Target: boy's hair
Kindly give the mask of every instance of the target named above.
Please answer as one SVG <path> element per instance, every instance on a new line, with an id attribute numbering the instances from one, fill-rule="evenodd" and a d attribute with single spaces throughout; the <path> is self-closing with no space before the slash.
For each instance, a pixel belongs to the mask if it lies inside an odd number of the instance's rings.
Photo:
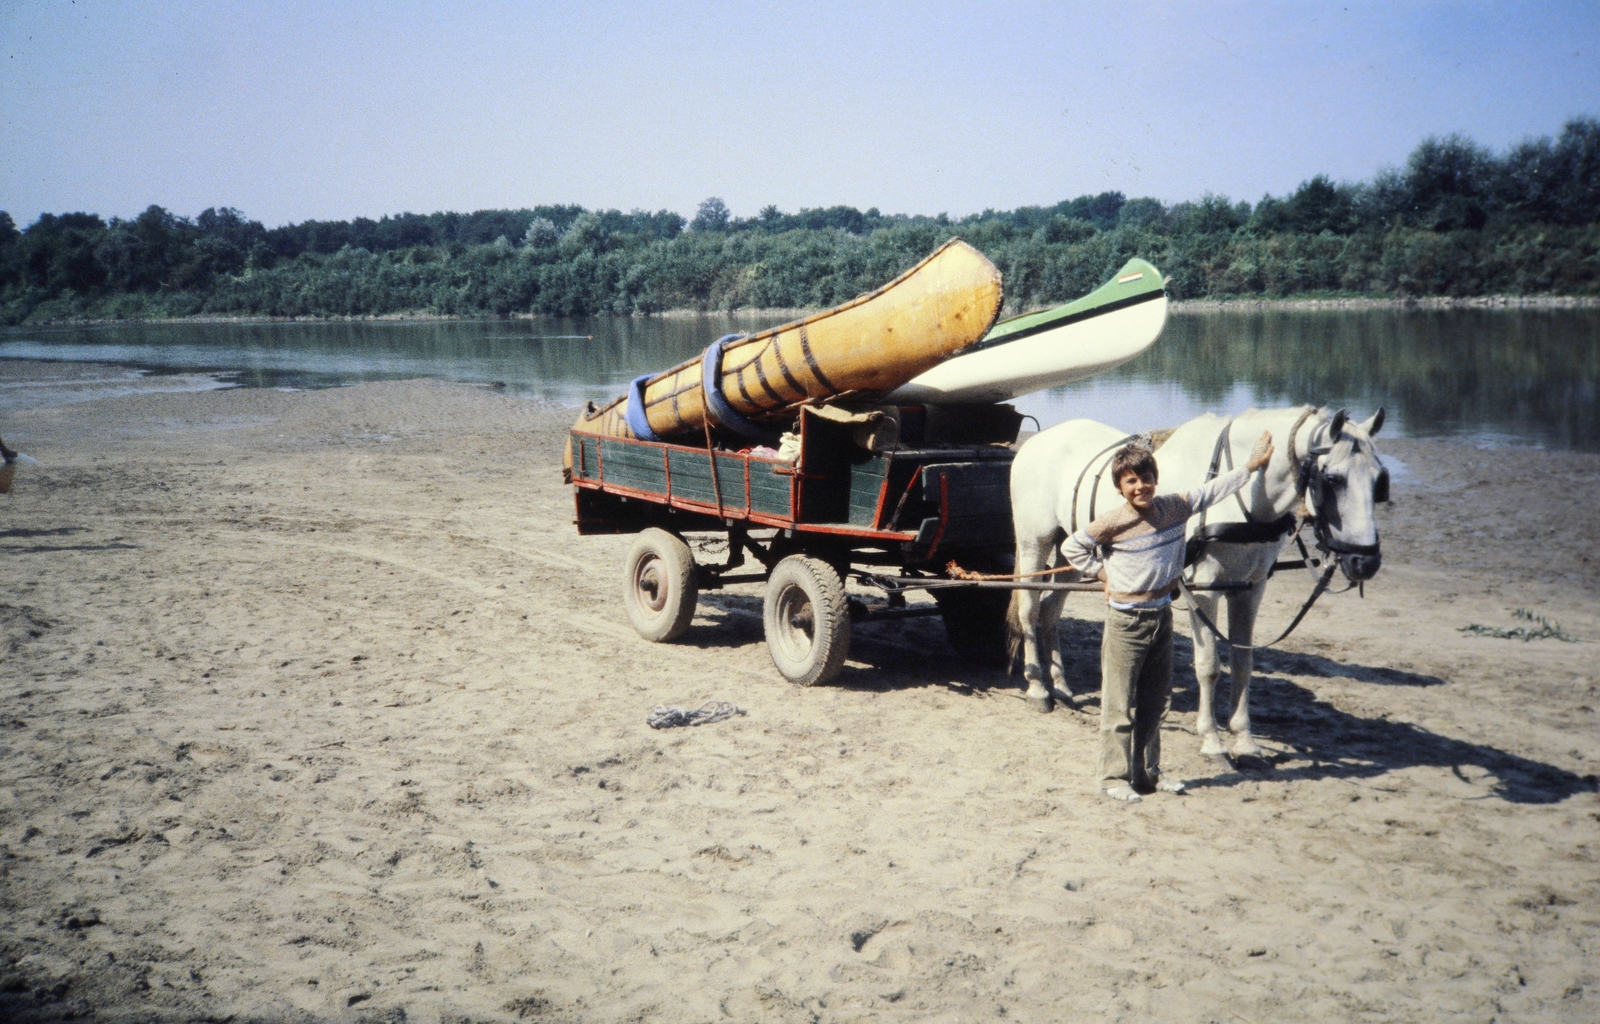
<path id="1" fill-rule="evenodd" d="M 1132 442 L 1119 449 L 1113 457 L 1111 466 L 1113 485 L 1118 487 L 1124 474 L 1130 470 L 1141 477 L 1147 474 L 1158 478 L 1158 469 L 1152 450 L 1141 442 Z"/>

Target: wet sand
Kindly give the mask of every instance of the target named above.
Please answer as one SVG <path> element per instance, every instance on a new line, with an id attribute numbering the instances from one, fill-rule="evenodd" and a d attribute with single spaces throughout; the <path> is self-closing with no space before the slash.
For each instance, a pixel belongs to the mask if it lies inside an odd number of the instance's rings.
<path id="1" fill-rule="evenodd" d="M 863 626 L 836 684 L 800 690 L 776 676 L 761 640 L 758 587 L 707 595 L 684 641 L 652 646 L 632 633 L 617 602 L 625 538 L 577 538 L 558 453 L 573 412 L 470 386 L 407 381 L 308 393 L 231 390 L 0 405 L 0 437 L 38 458 L 0 503 L 0 1013 L 19 1020 L 781 1021 L 1174 1020 L 1593 1021 L 1600 996 L 1600 731 L 1599 615 L 1600 456 L 1415 441 L 1380 444 L 1406 466 L 1382 515 L 1385 567 L 1366 592 L 1325 599 L 1281 650 L 1259 655 L 1255 721 L 1267 758 L 1231 766 L 1199 757 L 1189 643 L 1179 639 L 1179 687 L 1165 736 L 1167 772 L 1192 781 L 1192 793 L 1125 806 L 1098 798 L 1093 780 L 1099 615 L 1092 597 L 1070 601 L 1062 639 L 1083 712 L 1029 713 L 1014 679 L 957 662 L 935 619 Z M 748 714 L 704 727 L 653 732 L 644 721 L 653 706 L 733 699 Z M 1580 642 L 1499 640 L 1459 632 L 1468 623 L 1513 627 L 1517 607 L 1558 619 Z M 1269 595 L 1264 624 L 1284 624 L 1308 588 L 1289 576 Z M 0 383 L 40 368 L 4 363 Z"/>

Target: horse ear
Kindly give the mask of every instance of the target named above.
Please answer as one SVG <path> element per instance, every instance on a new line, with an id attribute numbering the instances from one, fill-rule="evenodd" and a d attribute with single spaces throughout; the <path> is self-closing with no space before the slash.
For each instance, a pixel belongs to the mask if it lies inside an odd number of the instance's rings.
<path id="1" fill-rule="evenodd" d="M 1348 418 L 1348 414 L 1346 410 L 1340 409 L 1333 417 L 1330 423 L 1328 435 L 1330 440 L 1337 440 L 1339 437 Z"/>
<path id="2" fill-rule="evenodd" d="M 1385 408 L 1379 407 L 1373 415 L 1361 425 L 1364 431 L 1370 437 L 1376 436 L 1384 423 L 1385 419 Z"/>

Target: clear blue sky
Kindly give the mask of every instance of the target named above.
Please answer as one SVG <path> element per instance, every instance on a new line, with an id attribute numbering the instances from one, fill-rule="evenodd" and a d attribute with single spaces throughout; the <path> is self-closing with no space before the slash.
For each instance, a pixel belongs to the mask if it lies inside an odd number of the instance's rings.
<path id="1" fill-rule="evenodd" d="M 23 226 L 43 212 L 82 210 L 126 217 L 155 202 L 185 216 L 226 204 L 266 223 L 559 203 L 693 212 L 701 199 L 718 195 L 741 217 L 771 202 L 785 210 L 837 204 L 929 215 L 1044 203 L 1109 189 L 1176 202 L 1210 191 L 1253 201 L 1320 173 L 1354 181 L 1402 161 L 1424 135 L 1460 131 L 1493 148 L 1557 131 L 1571 115 L 1600 113 L 1600 3 L 914 3 L 188 3 L 0 0 L 0 204 Z"/>

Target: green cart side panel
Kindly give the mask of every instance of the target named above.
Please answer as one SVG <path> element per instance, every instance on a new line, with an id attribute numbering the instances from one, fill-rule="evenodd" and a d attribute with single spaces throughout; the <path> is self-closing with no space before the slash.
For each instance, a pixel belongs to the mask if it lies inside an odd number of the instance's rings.
<path id="1" fill-rule="evenodd" d="M 848 521 L 850 525 L 871 528 L 876 526 L 875 520 L 882 486 L 888 470 L 889 460 L 881 456 L 874 456 L 854 464 L 850 468 Z"/>
<path id="2" fill-rule="evenodd" d="M 750 464 L 750 476 L 751 512 L 776 516 L 789 517 L 791 513 L 792 501 L 793 476 L 774 473 L 774 464 L 760 462 L 752 460 Z M 785 469 L 790 468 L 787 464 L 783 464 Z"/>
<path id="3" fill-rule="evenodd" d="M 574 478 L 596 480 L 599 476 L 598 442 L 596 438 L 573 435 L 574 447 L 573 474 Z"/>
<path id="4" fill-rule="evenodd" d="M 601 439 L 599 442 L 604 484 L 665 495 L 666 490 L 666 473 L 661 447 Z"/>
<path id="5" fill-rule="evenodd" d="M 737 454 L 719 453 L 716 457 L 724 510 L 743 514 L 748 512 L 745 502 L 745 476 L 746 460 Z"/>
<path id="6" fill-rule="evenodd" d="M 937 504 L 941 477 L 947 482 L 948 517 L 940 542 L 940 548 L 986 545 L 1011 545 L 1013 538 L 1009 485 L 1010 461 L 985 462 L 934 464 L 924 467 L 924 478 L 929 502 Z"/>
<path id="7" fill-rule="evenodd" d="M 714 505 L 716 501 L 716 490 L 713 483 L 709 458 L 704 453 L 667 450 L 667 456 L 671 479 L 672 494 L 674 498 Z"/>

